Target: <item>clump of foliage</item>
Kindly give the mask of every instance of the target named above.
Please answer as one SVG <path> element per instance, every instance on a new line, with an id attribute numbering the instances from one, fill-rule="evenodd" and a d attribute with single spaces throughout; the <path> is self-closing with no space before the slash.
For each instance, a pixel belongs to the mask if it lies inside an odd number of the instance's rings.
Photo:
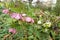
<path id="1" fill-rule="evenodd" d="M 54 15 L 60 16 L 60 10 L 59 12 L 60 8 L 60 0 L 57 0 L 57 1 L 56 5 L 52 11 L 55 13 Z"/>

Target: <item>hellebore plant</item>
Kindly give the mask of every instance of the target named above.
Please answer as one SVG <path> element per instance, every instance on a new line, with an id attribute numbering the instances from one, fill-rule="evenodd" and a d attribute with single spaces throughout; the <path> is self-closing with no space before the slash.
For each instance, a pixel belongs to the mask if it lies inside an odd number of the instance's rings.
<path id="1" fill-rule="evenodd" d="M 30 17 L 29 18 L 26 14 L 14 13 L 16 12 L 8 13 L 10 12 L 9 9 L 4 9 L 2 12 L 2 13 L 7 14 L 12 18 L 17 20 L 20 21 L 20 20 L 24 21 L 28 23 L 34 23 L 34 19 Z M 11 28 L 10 27 L 8 31 L 13 34 L 16 34 L 17 31 L 15 30 L 17 29 Z"/>
<path id="2" fill-rule="evenodd" d="M 13 18 L 17 20 L 20 20 L 25 21 L 29 23 L 34 23 L 34 19 L 30 17 L 27 17 L 26 14 L 22 14 L 16 13 L 12 13 L 10 14 L 9 14 L 11 18 Z M 6 14 L 10 13 L 9 12 L 9 10 L 8 9 L 4 9 L 2 12 Z"/>
<path id="3" fill-rule="evenodd" d="M 32 17 L 29 16 L 26 13 L 17 13 L 17 12 L 11 12 L 9 9 L 5 9 L 1 12 L 5 14 L 8 14 L 8 16 L 11 16 L 7 19 L 12 18 L 12 20 L 7 20 L 10 21 L 11 23 L 9 23 L 11 27 L 14 27 L 14 28 L 10 28 L 8 30 L 9 33 L 16 34 L 17 32 L 20 32 L 21 35 L 23 36 L 21 38 L 24 38 L 25 35 L 28 36 L 27 39 L 31 38 L 32 35 L 34 39 L 34 35 L 35 37 L 39 37 L 39 39 L 41 34 L 40 34 L 41 32 L 44 33 L 44 34 L 47 33 L 48 34 L 50 33 L 50 29 L 49 28 L 51 28 L 52 25 L 52 22 L 50 21 L 50 19 L 47 19 L 46 15 L 39 14 L 39 15 L 33 16 L 33 17 L 36 17 L 36 18 L 33 19 Z M 21 36 L 18 33 L 19 37 Z M 11 34 L 9 34 L 9 37 Z M 17 28 L 15 29 L 15 27 Z M 17 29 L 19 30 L 17 31 Z M 37 16 L 39 16 L 37 17 Z M 12 21 L 12 20 L 14 20 Z M 47 20 L 49 20 L 47 21 Z M 44 32 L 46 32 L 44 33 Z M 25 33 L 27 33 L 25 34 Z M 44 36 L 44 35 L 43 36 Z M 50 36 L 50 35 L 49 36 Z"/>
<path id="4" fill-rule="evenodd" d="M 60 38 L 59 37 L 60 37 L 60 33 L 59 33 L 60 31 L 59 31 L 59 28 L 60 28 L 60 21 L 59 20 L 60 20 L 60 18 L 57 18 L 57 16 L 56 15 L 54 15 L 56 13 L 51 11 L 51 10 L 47 11 L 47 9 L 50 9 L 50 8 L 47 8 L 45 12 L 45 9 L 41 6 L 41 9 L 39 8 L 38 5 L 36 6 L 36 8 L 32 6 L 31 6 L 31 3 L 29 5 L 25 5 L 26 2 L 25 3 L 22 3 L 20 2 L 22 0 L 18 1 L 18 0 L 16 0 L 16 2 L 13 3 L 13 2 L 7 3 L 5 2 L 6 5 L 5 6 L 4 9 L 2 10 L 2 12 L 0 11 L 1 15 L 0 15 L 0 38 L 4 37 L 5 39 L 4 40 L 6 39 L 6 40 L 51 40 L 52 39 L 52 40 L 60 40 Z M 29 0 L 30 3 L 32 0 Z M 1 29 L 1 27 L 4 27 Z M 59 35 L 59 37 L 56 36 Z M 36 2 L 37 4 L 39 4 Z M 2 39 L 0 39 L 0 40 L 2 40 Z M 6 8 L 8 8 L 6 9 Z M 59 11 L 57 10 L 57 11 Z M 2 13 L 4 13 L 2 14 Z M 7 15 L 7 14 L 9 14 Z M 5 29 L 3 30 L 3 29 Z M 7 29 L 9 29 L 7 30 Z M 1 34 L 3 34 L 1 35 Z M 7 35 L 7 34 L 9 34 Z M 1 36 L 3 36 L 1 37 Z M 11 0 L 10 0 L 11 1 Z M 53 13 L 54 13 L 54 14 Z M 60 17 L 60 16 L 59 16 Z M 57 20 L 58 19 L 58 20 Z M 57 21 L 56 20 L 57 20 Z M 59 25 L 59 26 L 58 26 Z M 1 31 L 2 30 L 2 31 Z M 12 33 L 12 34 L 11 33 Z M 7 36 L 7 37 L 6 36 Z M 6 37 L 6 38 L 5 37 Z M 6 38 L 7 38 L 7 39 Z M 57 38 L 57 39 L 56 38 Z M 59 39 L 58 39 L 59 38 Z"/>

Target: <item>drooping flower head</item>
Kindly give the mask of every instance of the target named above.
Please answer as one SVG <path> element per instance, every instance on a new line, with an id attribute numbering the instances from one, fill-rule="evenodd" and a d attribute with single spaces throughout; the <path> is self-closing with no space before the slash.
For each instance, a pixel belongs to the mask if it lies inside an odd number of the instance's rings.
<path id="1" fill-rule="evenodd" d="M 28 17 L 26 17 L 25 20 L 27 22 L 34 23 L 34 20 L 32 18 Z"/>
<path id="2" fill-rule="evenodd" d="M 18 20 L 22 18 L 22 15 L 17 13 L 13 13 L 10 15 L 12 19 L 13 18 L 14 18 Z"/>
<path id="3" fill-rule="evenodd" d="M 12 13 L 10 16 L 12 17 L 10 18 L 15 18 L 16 17 L 16 13 Z"/>
<path id="4" fill-rule="evenodd" d="M 8 9 L 4 9 L 2 12 L 2 13 L 7 14 L 9 13 L 9 10 Z"/>
<path id="5" fill-rule="evenodd" d="M 18 20 L 22 18 L 21 14 L 16 14 L 15 20 L 16 19 Z"/>
<path id="6" fill-rule="evenodd" d="M 9 31 L 10 33 L 15 34 L 16 33 L 16 29 L 12 28 L 10 28 Z"/>
<path id="7" fill-rule="evenodd" d="M 31 22 L 32 19 L 30 17 L 26 17 L 25 20 L 27 22 Z"/>

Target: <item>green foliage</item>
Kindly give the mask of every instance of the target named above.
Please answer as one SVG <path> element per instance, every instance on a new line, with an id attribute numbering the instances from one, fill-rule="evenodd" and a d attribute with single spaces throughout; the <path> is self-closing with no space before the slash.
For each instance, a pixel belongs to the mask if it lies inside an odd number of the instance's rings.
<path id="1" fill-rule="evenodd" d="M 41 9 L 39 8 L 34 8 L 31 6 L 27 5 L 27 6 L 24 4 L 20 2 L 15 2 L 17 3 L 12 2 L 10 3 L 5 3 L 5 8 L 11 9 L 10 10 L 11 12 L 22 13 L 20 12 L 24 13 L 28 14 L 26 15 L 34 19 L 35 20 L 34 24 L 25 22 L 23 21 L 17 20 L 10 17 L 11 16 L 7 14 L 3 14 L 2 11 L 3 7 L 1 5 L 0 8 L 0 39 L 2 40 L 3 39 L 5 35 L 10 34 L 9 32 L 8 31 L 9 28 L 15 28 L 17 31 L 18 32 L 14 35 L 11 34 L 12 35 L 8 35 L 10 36 L 5 39 L 7 40 L 54 40 L 52 39 L 56 40 L 60 40 L 59 36 L 60 38 L 60 30 L 59 32 L 60 25 L 60 21 L 58 17 L 57 15 L 56 17 L 57 14 L 54 15 L 54 12 L 57 13 L 59 12 L 60 13 L 58 10 L 57 8 L 57 10 L 58 12 L 53 11 L 55 12 L 46 11 L 48 10 L 42 11 L 44 13 L 40 13 Z M 38 24 L 39 19 L 41 21 L 43 22 L 40 24 Z M 52 13 L 53 13 L 53 14 L 52 15 Z M 56 27 L 56 25 L 57 25 L 57 26 Z"/>
<path id="2" fill-rule="evenodd" d="M 22 3 L 18 1 L 19 2 L 13 3 L 15 2 L 7 3 L 6 2 L 6 7 L 11 9 L 11 11 L 18 12 L 23 12 L 29 10 L 25 8 L 27 8 L 27 6 Z"/>
<path id="3" fill-rule="evenodd" d="M 60 8 L 60 0 L 57 0 L 56 7 L 54 7 L 53 12 L 55 12 L 55 13 L 58 17 L 60 14 L 60 10 L 59 12 Z"/>

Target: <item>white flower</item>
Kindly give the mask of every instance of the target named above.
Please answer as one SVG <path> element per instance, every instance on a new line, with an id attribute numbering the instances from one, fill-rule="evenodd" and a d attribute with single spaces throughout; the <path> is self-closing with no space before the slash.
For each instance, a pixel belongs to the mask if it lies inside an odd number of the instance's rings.
<path id="1" fill-rule="evenodd" d="M 22 14 L 23 17 L 27 15 L 26 14 Z"/>
<path id="2" fill-rule="evenodd" d="M 51 26 L 51 22 L 47 22 L 46 24 L 50 26 L 49 27 Z"/>
<path id="3" fill-rule="evenodd" d="M 51 27 L 51 22 L 47 21 L 49 22 L 44 23 L 43 26 L 46 27 Z"/>
<path id="4" fill-rule="evenodd" d="M 42 17 L 42 15 L 39 15 L 39 17 Z"/>
<path id="5" fill-rule="evenodd" d="M 42 23 L 40 19 L 38 22 L 38 24 L 41 24 Z"/>
<path id="6" fill-rule="evenodd" d="M 49 31 L 47 30 L 49 29 L 45 29 L 45 32 Z"/>

